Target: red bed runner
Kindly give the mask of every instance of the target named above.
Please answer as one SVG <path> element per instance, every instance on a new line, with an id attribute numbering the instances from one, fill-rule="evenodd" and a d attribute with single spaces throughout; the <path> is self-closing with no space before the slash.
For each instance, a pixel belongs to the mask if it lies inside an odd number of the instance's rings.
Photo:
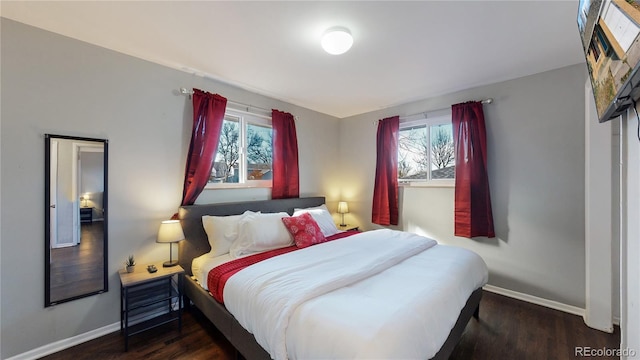
<path id="1" fill-rule="evenodd" d="M 209 291 L 218 302 L 223 303 L 223 294 L 224 286 L 229 278 L 236 273 L 241 270 L 260 261 L 268 259 L 272 257 L 284 254 L 292 251 L 299 250 L 295 245 L 288 247 L 277 249 L 240 258 L 220 265 L 209 271 L 207 278 L 207 283 Z M 351 230 L 349 231 L 341 232 L 333 235 L 326 238 L 326 241 L 330 241 L 339 239 L 359 233 L 359 230 Z"/>

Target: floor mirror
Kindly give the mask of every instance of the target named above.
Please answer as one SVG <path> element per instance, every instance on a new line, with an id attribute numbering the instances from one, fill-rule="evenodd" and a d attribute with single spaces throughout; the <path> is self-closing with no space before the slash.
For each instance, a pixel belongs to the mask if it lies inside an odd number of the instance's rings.
<path id="1" fill-rule="evenodd" d="M 108 220 L 108 140 L 102 139 L 46 134 L 45 141 L 45 307 L 51 306 L 108 291 L 107 270 Z"/>

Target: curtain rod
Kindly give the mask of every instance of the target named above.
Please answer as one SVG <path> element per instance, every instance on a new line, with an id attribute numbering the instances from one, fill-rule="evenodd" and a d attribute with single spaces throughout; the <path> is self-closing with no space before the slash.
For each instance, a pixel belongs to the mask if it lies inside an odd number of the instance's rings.
<path id="1" fill-rule="evenodd" d="M 424 116 L 424 118 L 427 118 L 428 114 L 429 113 L 441 111 L 448 110 L 451 108 L 449 107 L 447 108 L 435 109 L 433 110 L 425 111 L 418 113 L 404 116 L 400 117 L 400 120 L 406 120 L 414 117 L 420 115 Z M 490 104 L 494 102 L 493 98 L 489 98 L 479 101 L 483 104 Z M 377 121 L 375 123 L 377 126 Z"/>
<path id="2" fill-rule="evenodd" d="M 252 105 L 239 102 L 230 100 L 226 100 L 228 104 L 232 104 L 237 106 L 246 108 L 246 112 L 250 113 L 249 109 L 255 109 L 267 113 L 271 114 L 272 110 L 271 109 L 267 109 Z M 191 99 L 192 94 L 193 96 L 193 91 L 183 87 L 181 88 L 180 89 L 180 93 L 184 95 L 188 95 Z M 240 110 L 242 109 L 237 109 Z"/>

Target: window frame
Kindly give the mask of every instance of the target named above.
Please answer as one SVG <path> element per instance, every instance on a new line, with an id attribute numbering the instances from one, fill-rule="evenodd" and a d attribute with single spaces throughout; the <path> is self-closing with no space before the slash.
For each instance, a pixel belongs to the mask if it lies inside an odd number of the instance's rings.
<path id="1" fill-rule="evenodd" d="M 429 150 L 429 159 L 431 164 L 432 153 L 431 148 L 431 129 L 433 126 L 444 125 L 452 125 L 452 118 L 451 109 L 430 113 L 419 114 L 419 117 L 402 118 L 400 119 L 399 128 L 399 132 L 405 129 L 423 126 L 426 126 L 426 136 L 428 140 Z M 398 178 L 398 183 L 400 186 L 421 187 L 455 187 L 455 178 L 449 179 L 432 179 L 432 168 L 428 172 L 428 179 L 406 179 Z M 400 150 L 398 148 L 398 156 Z M 453 128 L 452 130 L 452 137 L 453 135 Z M 454 160 L 454 167 L 455 165 L 455 158 Z"/>
<path id="2" fill-rule="evenodd" d="M 252 125 L 271 128 L 273 132 L 271 116 L 263 115 L 240 110 L 231 108 L 226 108 L 224 116 L 224 120 L 238 121 L 239 132 L 238 137 L 239 141 L 238 148 L 239 155 L 238 164 L 238 183 L 217 183 L 207 182 L 205 189 L 210 190 L 248 188 L 272 188 L 272 180 L 251 180 L 247 179 L 248 158 L 247 155 L 247 131 L 248 125 Z M 216 153 L 213 160 L 215 163 L 217 156 L 218 149 L 216 149 Z"/>

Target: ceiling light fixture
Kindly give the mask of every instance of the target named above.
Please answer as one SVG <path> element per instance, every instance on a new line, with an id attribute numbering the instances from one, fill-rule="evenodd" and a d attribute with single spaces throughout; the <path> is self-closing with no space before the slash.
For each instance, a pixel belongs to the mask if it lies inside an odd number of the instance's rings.
<path id="1" fill-rule="evenodd" d="M 350 32 L 347 28 L 341 27 L 332 27 L 325 32 L 322 37 L 321 44 L 324 50 L 328 53 L 333 55 L 337 55 L 342 54 L 349 50 L 353 43 L 353 38 Z"/>

